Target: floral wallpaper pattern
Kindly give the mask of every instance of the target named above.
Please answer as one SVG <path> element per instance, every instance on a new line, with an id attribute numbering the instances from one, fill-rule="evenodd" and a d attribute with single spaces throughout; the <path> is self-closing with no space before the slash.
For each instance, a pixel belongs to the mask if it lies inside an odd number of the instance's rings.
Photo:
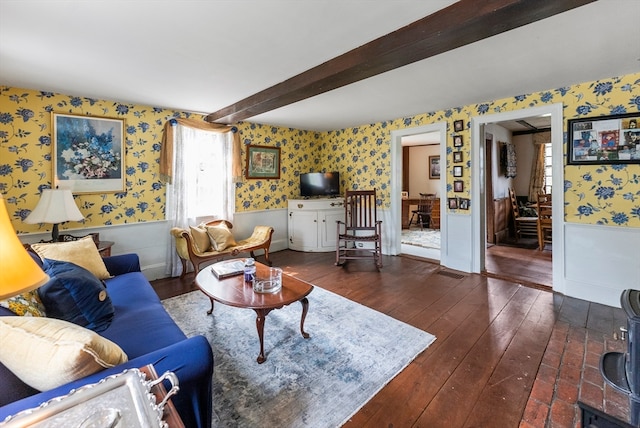
<path id="1" fill-rule="evenodd" d="M 125 119 L 125 191 L 117 193 L 85 194 L 75 196 L 75 200 L 86 219 L 81 222 L 69 222 L 62 225 L 60 229 L 88 227 L 159 220 L 164 220 L 165 188 L 158 175 L 158 167 L 162 127 L 167 120 L 173 117 L 188 117 L 192 114 L 156 108 L 17 88 L 0 87 L 0 191 L 4 196 L 14 227 L 18 233 L 49 231 L 52 225 L 28 225 L 23 221 L 37 204 L 42 189 L 51 188 L 53 171 L 52 158 L 53 145 L 52 126 L 52 112 Z"/>
<path id="2" fill-rule="evenodd" d="M 492 101 L 327 132 L 316 132 L 245 122 L 237 124 L 244 148 L 247 144 L 281 147 L 281 179 L 244 179 L 236 184 L 236 212 L 286 208 L 288 199 L 298 197 L 299 173 L 315 171 L 340 171 L 342 190 L 375 187 L 378 191 L 378 206 L 390 208 L 390 131 L 445 121 L 449 124 L 446 159 L 443 163 L 443 178 L 447 180 L 447 197 L 469 198 L 471 189 L 470 120 L 473 116 L 516 110 L 552 103 L 562 103 L 564 107 L 564 125 L 568 119 L 640 111 L 640 73 L 636 73 Z M 122 193 L 79 195 L 75 199 L 86 218 L 83 223 L 87 226 L 95 226 L 164 220 L 165 189 L 157 174 L 162 126 L 171 117 L 199 117 L 194 114 L 144 106 L 0 86 L 0 191 L 5 197 L 14 226 L 19 233 L 42 231 L 38 225 L 27 225 L 22 221 L 36 205 L 41 188 L 51 187 L 52 164 L 51 111 L 125 119 L 126 142 L 125 147 L 126 191 Z M 565 166 L 565 220 L 577 223 L 640 227 L 640 164 L 601 166 L 593 165 Z M 453 193 L 453 135 L 462 135 L 464 193 Z M 454 120 L 464 120 L 464 130 L 453 133 Z M 82 226 L 72 222 L 62 227 L 78 228 Z M 472 211 L 459 211 L 467 215 Z"/>

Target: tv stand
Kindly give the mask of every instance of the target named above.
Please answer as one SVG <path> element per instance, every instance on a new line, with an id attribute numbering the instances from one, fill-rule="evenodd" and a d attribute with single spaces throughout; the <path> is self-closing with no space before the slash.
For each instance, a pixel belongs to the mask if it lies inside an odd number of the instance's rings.
<path id="1" fill-rule="evenodd" d="M 315 199 L 289 199 L 288 204 L 288 221 L 289 249 L 310 252 L 325 252 L 336 251 L 337 227 L 336 220 L 344 221 L 344 199 L 340 197 L 326 197 Z"/>

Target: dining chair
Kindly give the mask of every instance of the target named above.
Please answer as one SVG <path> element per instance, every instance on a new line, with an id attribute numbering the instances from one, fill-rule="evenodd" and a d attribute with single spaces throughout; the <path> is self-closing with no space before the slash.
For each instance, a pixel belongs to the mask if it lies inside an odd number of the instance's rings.
<path id="1" fill-rule="evenodd" d="M 409 229 L 415 216 L 417 222 L 420 226 L 421 230 L 423 230 L 425 223 L 429 229 L 431 222 L 431 217 L 433 204 L 435 200 L 435 194 L 419 193 L 420 199 L 418 204 L 417 209 L 412 211 L 412 216 L 409 223 Z"/>
<path id="2" fill-rule="evenodd" d="M 528 236 L 533 238 L 537 238 L 537 227 L 538 217 L 534 217 L 530 216 L 526 217 L 521 216 L 515 192 L 512 188 L 508 188 L 511 205 L 513 222 L 514 227 L 516 242 L 523 236 Z"/>
<path id="3" fill-rule="evenodd" d="M 552 194 L 537 194 L 537 203 L 538 219 L 537 224 L 538 246 L 538 250 L 543 251 L 546 243 L 552 244 Z"/>

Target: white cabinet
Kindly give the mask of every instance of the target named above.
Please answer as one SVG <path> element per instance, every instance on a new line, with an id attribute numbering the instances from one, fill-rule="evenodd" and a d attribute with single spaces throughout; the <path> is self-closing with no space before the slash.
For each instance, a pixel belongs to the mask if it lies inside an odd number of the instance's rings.
<path id="1" fill-rule="evenodd" d="M 336 220 L 344 221 L 344 198 L 328 198 L 326 199 L 297 199 L 288 201 L 288 223 L 289 249 L 301 251 L 318 252 L 324 252 L 335 251 L 336 246 L 337 228 Z"/>

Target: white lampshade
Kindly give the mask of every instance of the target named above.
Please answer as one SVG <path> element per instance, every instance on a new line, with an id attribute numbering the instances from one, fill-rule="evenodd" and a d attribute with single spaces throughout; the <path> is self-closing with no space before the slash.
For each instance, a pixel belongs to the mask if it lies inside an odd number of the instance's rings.
<path id="1" fill-rule="evenodd" d="M 44 189 L 40 199 L 34 210 L 25 218 L 24 222 L 29 224 L 46 223 L 51 223 L 56 224 L 68 221 L 79 221 L 84 219 L 75 202 L 71 191 L 67 189 Z"/>
<path id="2" fill-rule="evenodd" d="M 27 252 L 15 233 L 8 214 L 4 199 L 0 193 L 0 300 L 15 296 L 39 287 L 47 282 L 49 278 L 36 263 Z"/>
<path id="3" fill-rule="evenodd" d="M 24 219 L 24 222 L 29 224 L 44 223 L 53 223 L 52 234 L 52 240 L 57 242 L 59 237 L 58 224 L 68 221 L 79 221 L 85 219 L 75 203 L 71 191 L 67 189 L 44 189 L 40 199 L 35 209 Z"/>

